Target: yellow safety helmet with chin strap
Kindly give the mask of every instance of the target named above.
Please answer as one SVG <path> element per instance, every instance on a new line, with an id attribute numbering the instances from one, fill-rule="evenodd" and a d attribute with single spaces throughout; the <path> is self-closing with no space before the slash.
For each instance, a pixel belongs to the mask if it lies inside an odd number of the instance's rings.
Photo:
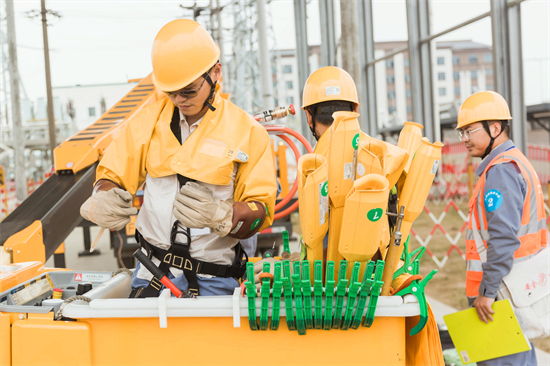
<path id="1" fill-rule="evenodd" d="M 187 19 L 178 19 L 168 23 L 160 30 L 155 39 L 152 50 L 152 56 L 153 72 L 152 79 L 155 86 L 162 91 L 174 91 L 182 89 L 210 70 L 218 61 L 220 57 L 220 49 L 206 30 L 197 22 Z"/>
<path id="2" fill-rule="evenodd" d="M 498 93 L 491 91 L 482 91 L 474 94 L 467 98 L 462 105 L 459 112 L 456 129 L 461 129 L 473 123 L 487 121 L 498 120 L 507 121 L 512 119 L 508 105 L 503 97 Z"/>
<path id="3" fill-rule="evenodd" d="M 345 70 L 332 66 L 327 66 L 317 70 L 310 75 L 305 85 L 302 100 L 302 109 L 315 104 L 328 101 L 348 101 L 359 105 L 356 87 L 354 82 L 350 75 Z"/>

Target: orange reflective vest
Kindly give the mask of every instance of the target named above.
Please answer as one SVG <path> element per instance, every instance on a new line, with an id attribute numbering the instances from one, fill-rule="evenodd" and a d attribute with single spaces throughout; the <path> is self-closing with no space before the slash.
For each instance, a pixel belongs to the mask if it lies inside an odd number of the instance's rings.
<path id="1" fill-rule="evenodd" d="M 468 228 L 466 235 L 466 259 L 467 263 L 466 282 L 466 293 L 469 298 L 475 298 L 479 293 L 479 288 L 483 275 L 482 263 L 487 262 L 487 241 L 490 237 L 487 227 L 487 221 L 483 197 L 487 172 L 493 165 L 515 162 L 526 182 L 527 190 L 524 202 L 521 224 L 517 235 L 521 243 L 520 247 L 514 252 L 514 264 L 528 259 L 546 246 L 548 241 L 546 223 L 546 216 L 544 208 L 544 199 L 541 185 L 535 169 L 519 149 L 515 147 L 500 154 L 490 162 L 480 177 L 469 203 L 470 210 Z"/>

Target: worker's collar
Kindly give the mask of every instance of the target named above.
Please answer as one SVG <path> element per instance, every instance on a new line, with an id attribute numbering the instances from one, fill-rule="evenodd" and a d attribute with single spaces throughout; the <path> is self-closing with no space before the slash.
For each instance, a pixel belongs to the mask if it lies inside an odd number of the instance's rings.
<path id="1" fill-rule="evenodd" d="M 494 148 L 493 149 L 489 155 L 483 160 L 476 170 L 476 175 L 481 176 L 488 165 L 495 157 L 508 150 L 515 147 L 515 145 L 512 140 L 509 140 Z"/>
<path id="2" fill-rule="evenodd" d="M 186 117 L 181 111 L 181 110 L 178 109 L 180 118 L 180 125 L 185 124 L 183 123 L 187 124 Z M 203 116 L 194 123 L 188 127 L 190 127 L 194 126 L 198 127 L 198 124 L 203 120 L 204 116 Z"/>

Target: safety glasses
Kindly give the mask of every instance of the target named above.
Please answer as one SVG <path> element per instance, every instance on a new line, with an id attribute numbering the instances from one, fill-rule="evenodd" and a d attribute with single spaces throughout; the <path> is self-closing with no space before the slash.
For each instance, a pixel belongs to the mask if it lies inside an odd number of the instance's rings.
<path id="1" fill-rule="evenodd" d="M 482 127 L 476 129 L 463 131 L 458 131 L 458 134 L 461 141 L 465 136 L 467 142 L 468 141 L 471 139 L 472 132 L 473 133 L 482 129 L 484 128 Z"/>
<path id="2" fill-rule="evenodd" d="M 206 80 L 206 77 L 200 85 L 198 89 L 190 90 L 186 90 L 182 89 L 177 91 L 164 91 L 164 93 L 171 97 L 176 98 L 174 97 L 180 96 L 187 99 L 196 97 L 204 84 Z"/>

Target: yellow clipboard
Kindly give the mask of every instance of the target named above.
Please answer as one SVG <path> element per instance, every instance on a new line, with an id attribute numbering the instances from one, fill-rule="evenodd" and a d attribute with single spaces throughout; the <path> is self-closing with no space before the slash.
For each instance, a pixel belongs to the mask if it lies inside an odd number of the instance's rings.
<path id="1" fill-rule="evenodd" d="M 492 307 L 496 314 L 492 314 L 494 321 L 487 324 L 479 320 L 476 310 L 473 308 L 447 315 L 443 317 L 453 342 L 464 364 L 492 359 L 531 350 L 530 343 L 523 333 L 518 322 L 511 305 L 510 300 L 506 299 L 494 303 Z"/>

